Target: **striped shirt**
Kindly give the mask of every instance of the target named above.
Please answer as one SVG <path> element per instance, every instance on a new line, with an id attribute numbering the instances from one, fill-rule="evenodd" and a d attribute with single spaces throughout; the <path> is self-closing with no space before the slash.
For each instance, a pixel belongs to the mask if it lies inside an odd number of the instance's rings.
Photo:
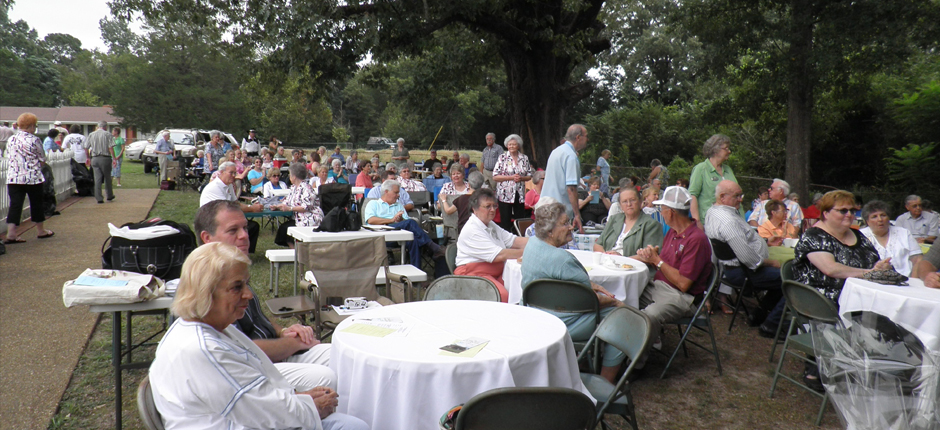
<path id="1" fill-rule="evenodd" d="M 738 266 L 742 264 L 753 270 L 760 266 L 768 258 L 769 253 L 766 243 L 751 226 L 747 224 L 739 214 L 737 208 L 716 204 L 707 211 L 705 221 L 705 233 L 710 238 L 725 242 L 730 246 L 738 258 L 734 260 L 722 261 L 722 264 L 729 266 Z"/>

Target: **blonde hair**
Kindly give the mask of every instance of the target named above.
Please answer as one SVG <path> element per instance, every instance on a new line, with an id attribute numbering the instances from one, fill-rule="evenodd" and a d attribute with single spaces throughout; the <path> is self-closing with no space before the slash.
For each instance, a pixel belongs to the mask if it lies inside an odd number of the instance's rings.
<path id="1" fill-rule="evenodd" d="M 821 219 L 825 220 L 826 218 L 825 213 L 833 209 L 838 204 L 846 204 L 854 207 L 856 205 L 856 201 L 852 193 L 844 190 L 835 190 L 826 193 L 818 202 L 817 206 L 821 214 Z"/>
<path id="2" fill-rule="evenodd" d="M 183 265 L 179 284 L 175 298 L 171 306 L 171 311 L 177 316 L 186 320 L 200 320 L 206 316 L 212 307 L 212 297 L 213 293 L 228 272 L 242 265 L 246 267 L 251 264 L 251 260 L 233 245 L 217 242 L 201 245 L 188 256 Z"/>

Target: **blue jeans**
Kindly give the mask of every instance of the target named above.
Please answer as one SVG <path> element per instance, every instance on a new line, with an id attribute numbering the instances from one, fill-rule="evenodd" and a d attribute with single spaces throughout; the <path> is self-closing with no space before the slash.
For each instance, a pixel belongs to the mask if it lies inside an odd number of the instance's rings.
<path id="1" fill-rule="evenodd" d="M 416 267 L 421 268 L 421 247 L 428 244 L 432 243 L 432 239 L 429 236 L 414 219 L 408 219 L 393 224 L 389 224 L 389 226 L 397 229 L 411 231 L 414 235 L 414 240 L 407 243 L 407 247 L 411 264 Z"/>
<path id="2" fill-rule="evenodd" d="M 758 290 L 767 290 L 768 292 L 762 301 L 761 306 L 765 310 L 773 306 L 764 322 L 775 327 L 779 323 L 786 303 L 781 293 L 781 284 L 780 269 L 768 266 L 761 266 L 751 272 L 749 279 L 753 287 Z M 739 267 L 732 267 L 726 266 L 722 277 L 729 282 L 736 285 L 743 285 L 745 278 L 744 270 Z"/>

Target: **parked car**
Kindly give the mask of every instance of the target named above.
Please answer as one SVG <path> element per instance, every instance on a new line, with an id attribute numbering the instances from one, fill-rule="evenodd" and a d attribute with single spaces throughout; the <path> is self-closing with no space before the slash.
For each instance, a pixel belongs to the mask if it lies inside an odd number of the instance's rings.
<path id="1" fill-rule="evenodd" d="M 397 143 L 388 138 L 384 137 L 370 137 L 365 149 L 371 150 L 375 150 L 394 149 L 397 145 Z"/>
<path id="2" fill-rule="evenodd" d="M 182 162 L 187 163 L 191 162 L 196 157 L 198 150 L 204 149 L 206 142 L 210 140 L 209 131 L 205 130 L 181 129 L 167 129 L 159 132 L 158 137 L 166 131 L 170 131 L 170 139 L 173 143 Z M 147 145 L 141 158 L 144 163 L 144 172 L 148 173 L 152 172 L 154 166 L 158 166 L 158 161 L 157 156 L 154 152 L 156 144 L 152 143 Z M 223 132 L 222 134 L 224 139 L 234 146 L 239 144 L 232 134 Z"/>
<path id="3" fill-rule="evenodd" d="M 138 161 L 142 161 L 142 156 L 145 151 L 146 146 L 152 143 L 151 141 L 141 139 L 143 140 L 138 140 L 129 144 L 125 150 L 125 157 L 129 160 Z"/>

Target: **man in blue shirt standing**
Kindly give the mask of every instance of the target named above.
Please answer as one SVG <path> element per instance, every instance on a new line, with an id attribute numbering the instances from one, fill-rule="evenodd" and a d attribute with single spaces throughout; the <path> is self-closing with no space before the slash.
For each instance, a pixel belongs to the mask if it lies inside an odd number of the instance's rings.
<path id="1" fill-rule="evenodd" d="M 586 149 L 588 138 L 586 128 L 580 124 L 573 124 L 568 129 L 565 136 L 566 142 L 553 150 L 546 164 L 546 172 L 540 197 L 550 196 L 564 205 L 569 216 L 572 220 L 574 227 L 583 233 L 578 200 L 577 187 L 580 176 L 580 165 L 578 157 L 578 152 Z"/>
<path id="2" fill-rule="evenodd" d="M 365 208 L 364 217 L 368 225 L 387 225 L 394 228 L 410 231 L 414 234 L 414 240 L 408 243 L 408 251 L 411 263 L 415 267 L 421 268 L 421 247 L 426 246 L 433 254 L 433 258 L 436 260 L 444 256 L 444 249 L 434 242 L 414 219 L 410 219 L 404 206 L 399 200 L 401 189 L 400 183 L 392 178 L 382 183 L 381 188 L 381 197 L 377 200 L 371 201 Z"/>

